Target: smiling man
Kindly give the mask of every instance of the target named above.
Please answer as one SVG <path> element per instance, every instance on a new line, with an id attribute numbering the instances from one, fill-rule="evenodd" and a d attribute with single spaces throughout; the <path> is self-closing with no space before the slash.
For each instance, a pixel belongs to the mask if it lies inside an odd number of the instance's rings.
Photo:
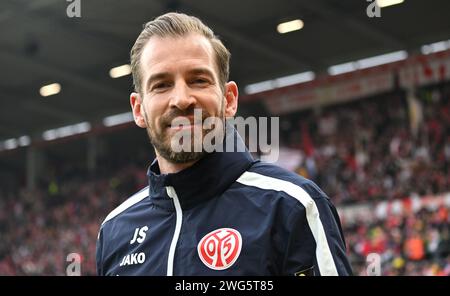
<path id="1" fill-rule="evenodd" d="M 101 226 L 97 244 L 97 269 L 99 275 L 350 275 L 351 269 L 345 254 L 345 244 L 337 212 L 327 196 L 313 182 L 271 164 L 260 162 L 253 159 L 234 128 L 225 122 L 225 118 L 232 118 L 237 110 L 238 89 L 236 83 L 228 80 L 230 54 L 219 39 L 197 18 L 177 13 L 167 13 L 146 24 L 131 50 L 131 61 L 135 91 L 129 97 L 136 125 L 146 129 L 156 153 L 156 158 L 148 170 L 149 186 L 134 194 L 107 216 Z M 222 148 L 233 142 L 232 149 L 218 149 L 212 152 L 205 148 L 195 149 L 195 143 L 204 143 L 205 138 L 214 138 L 215 145 Z M 204 124 L 210 118 L 216 119 L 213 125 Z M 180 138 L 180 133 L 188 136 Z"/>
<path id="2" fill-rule="evenodd" d="M 217 44 L 214 49 L 212 43 L 198 32 L 186 30 L 183 36 L 170 36 L 165 37 L 155 36 L 141 49 L 141 44 L 137 42 L 132 52 L 132 58 L 138 63 L 132 63 L 136 74 L 135 84 L 138 92 L 131 94 L 131 104 L 136 123 L 139 127 L 146 128 L 157 155 L 160 169 L 162 173 L 175 173 L 191 165 L 204 155 L 204 151 L 194 151 L 193 147 L 188 151 L 174 152 L 171 140 L 180 129 L 202 129 L 203 120 L 210 117 L 215 117 L 224 120 L 224 116 L 231 117 L 236 113 L 238 91 L 236 83 L 224 81 L 228 74 L 228 66 L 225 70 L 226 74 L 219 75 L 219 64 L 227 64 L 216 59 L 229 59 L 229 54 L 222 44 Z M 201 110 L 201 117 L 202 121 L 194 123 L 194 109 Z M 177 121 L 184 118 L 188 118 L 192 125 L 178 125 Z M 202 132 L 197 130 L 196 134 L 192 131 L 192 137 L 206 135 L 209 131 Z M 196 142 L 192 139 L 192 145 Z"/>

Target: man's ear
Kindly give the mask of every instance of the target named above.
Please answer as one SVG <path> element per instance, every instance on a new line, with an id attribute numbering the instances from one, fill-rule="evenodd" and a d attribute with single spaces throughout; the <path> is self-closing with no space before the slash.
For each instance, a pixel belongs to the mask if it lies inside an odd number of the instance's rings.
<path id="1" fill-rule="evenodd" d="M 146 128 L 147 126 L 144 116 L 144 111 L 142 103 L 142 99 L 139 94 L 140 93 L 132 92 L 130 95 L 130 102 L 133 114 L 134 120 L 137 126 L 141 127 L 142 128 Z"/>
<path id="2" fill-rule="evenodd" d="M 238 89 L 237 85 L 234 81 L 230 81 L 226 83 L 225 88 L 225 100 L 226 98 L 225 105 L 225 117 L 232 117 L 236 114 L 237 110 L 238 100 Z"/>

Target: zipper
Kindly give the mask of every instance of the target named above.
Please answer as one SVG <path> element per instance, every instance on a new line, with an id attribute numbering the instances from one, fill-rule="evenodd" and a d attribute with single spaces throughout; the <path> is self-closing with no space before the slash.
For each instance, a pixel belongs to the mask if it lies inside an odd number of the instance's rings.
<path id="1" fill-rule="evenodd" d="M 176 213 L 176 223 L 174 235 L 170 246 L 168 259 L 167 270 L 167 276 L 173 276 L 173 267 L 175 251 L 178 240 L 180 233 L 182 221 L 182 211 L 178 197 L 175 190 L 172 186 L 167 186 L 166 189 L 168 196 L 173 199 L 175 207 Z"/>

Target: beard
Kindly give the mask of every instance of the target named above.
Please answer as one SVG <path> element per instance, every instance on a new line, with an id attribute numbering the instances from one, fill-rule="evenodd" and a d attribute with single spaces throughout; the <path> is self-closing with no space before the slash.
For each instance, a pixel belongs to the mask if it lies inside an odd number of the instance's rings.
<path id="1" fill-rule="evenodd" d="M 203 157 L 207 153 L 204 148 L 203 144 L 203 140 L 207 134 L 214 132 L 214 128 L 207 129 L 203 127 L 203 122 L 209 117 L 214 116 L 201 109 L 201 121 L 190 122 L 194 125 L 192 130 L 180 131 L 176 133 L 186 134 L 190 143 L 183 143 L 186 137 L 182 138 L 179 143 L 174 144 L 184 146 L 180 151 L 174 151 L 173 146 L 172 137 L 170 132 L 170 127 L 173 122 L 173 119 L 180 117 L 194 116 L 194 108 L 190 108 L 185 110 L 173 109 L 162 115 L 159 121 L 154 124 L 158 125 L 156 126 L 148 119 L 146 111 L 144 114 L 145 119 L 148 124 L 147 131 L 148 136 L 151 143 L 160 156 L 173 163 L 180 164 L 197 161 Z M 225 122 L 224 113 L 222 106 L 220 106 L 220 110 L 218 115 L 223 127 Z M 194 147 L 195 143 L 201 143 L 200 150 L 198 147 Z"/>

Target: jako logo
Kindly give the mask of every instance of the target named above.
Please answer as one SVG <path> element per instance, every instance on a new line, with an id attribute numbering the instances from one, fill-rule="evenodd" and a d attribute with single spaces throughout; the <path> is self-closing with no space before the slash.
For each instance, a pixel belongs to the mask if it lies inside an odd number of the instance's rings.
<path id="1" fill-rule="evenodd" d="M 381 10 L 379 6 L 378 5 L 377 0 L 365 0 L 368 2 L 373 2 L 369 4 L 366 10 L 366 13 L 369 18 L 377 17 L 381 17 Z"/>
<path id="2" fill-rule="evenodd" d="M 242 238 L 240 234 L 237 230 L 229 228 L 222 228 L 213 231 L 204 236 L 198 244 L 198 254 L 203 263 L 208 267 L 215 270 L 223 270 L 228 268 L 234 264 L 240 254 L 242 246 Z"/>
<path id="3" fill-rule="evenodd" d="M 122 260 L 122 261 L 119 266 L 141 264 L 145 262 L 145 253 L 141 252 L 142 253 L 135 253 L 126 255 Z"/>

